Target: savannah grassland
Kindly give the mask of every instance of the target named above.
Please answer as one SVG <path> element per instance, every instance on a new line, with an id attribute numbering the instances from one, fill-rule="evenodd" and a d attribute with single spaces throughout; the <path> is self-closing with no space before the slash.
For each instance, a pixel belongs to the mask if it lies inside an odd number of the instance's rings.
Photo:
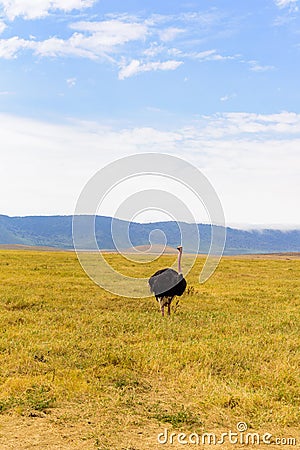
<path id="1" fill-rule="evenodd" d="M 157 434 L 165 429 L 177 432 L 217 432 L 236 431 L 237 421 L 247 422 L 250 431 L 267 432 L 279 437 L 295 437 L 300 445 L 300 350 L 299 346 L 300 286 L 300 260 L 292 257 L 236 257 L 224 258 L 213 277 L 202 286 L 197 281 L 204 260 L 200 256 L 188 278 L 189 290 L 181 299 L 171 317 L 161 318 L 155 299 L 134 299 L 117 297 L 102 290 L 86 276 L 73 252 L 51 252 L 0 250 L 0 306 L 1 326 L 0 349 L 0 449 L 64 449 L 139 450 L 165 448 L 281 448 L 274 445 L 246 446 L 225 444 L 221 446 L 160 445 L 156 442 Z M 156 269 L 172 264 L 174 256 L 165 256 L 148 267 L 142 264 L 130 265 L 136 275 L 150 276 Z M 123 269 L 127 262 L 115 254 L 108 254 L 107 259 L 119 269 Z M 284 448 L 296 448 L 285 444 Z"/>

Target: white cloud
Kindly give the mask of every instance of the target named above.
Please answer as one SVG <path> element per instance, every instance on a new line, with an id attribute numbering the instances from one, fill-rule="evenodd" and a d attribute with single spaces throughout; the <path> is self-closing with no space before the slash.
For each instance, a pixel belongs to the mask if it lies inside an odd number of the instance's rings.
<path id="1" fill-rule="evenodd" d="M 16 36 L 12 38 L 0 40 L 0 57 L 8 59 L 16 57 L 19 51 L 23 49 L 32 49 L 36 55 L 49 57 L 68 56 L 74 56 L 92 59 L 97 59 L 101 57 L 109 58 L 109 54 L 115 51 L 116 47 L 134 40 L 143 40 L 147 32 L 147 28 L 142 24 L 134 23 L 130 24 L 121 22 L 116 20 L 111 21 L 97 22 L 80 22 L 71 25 L 73 29 L 84 31 L 90 31 L 92 34 L 88 36 L 82 33 L 76 32 L 68 39 L 62 39 L 57 37 L 53 37 L 42 41 L 20 39 Z"/>
<path id="2" fill-rule="evenodd" d="M 229 113 L 217 114 L 208 118 L 204 118 L 206 126 L 202 129 L 203 135 L 213 139 L 219 139 L 234 136 L 241 136 L 245 134 L 249 136 L 262 135 L 272 137 L 275 135 L 288 135 L 292 136 L 300 134 L 300 115 L 292 112 L 280 112 L 282 113 L 265 115 L 253 113 Z"/>
<path id="3" fill-rule="evenodd" d="M 186 159 L 200 168 L 213 184 L 221 200 L 228 222 L 258 223 L 299 224 L 298 200 L 300 195 L 298 171 L 300 160 L 300 115 L 288 111 L 279 114 L 263 115 L 245 113 L 225 114 L 203 117 L 201 122 L 191 122 L 175 129 L 159 129 L 151 127 L 119 128 L 104 127 L 96 123 L 80 122 L 58 125 L 2 114 L 0 118 L 1 147 L 6 149 L 1 155 L 0 178 L 0 189 L 7 194 L 0 198 L 0 212 L 6 214 L 72 214 L 78 196 L 82 188 L 95 171 L 113 160 L 132 154 L 147 152 L 170 153 Z"/>
<path id="4" fill-rule="evenodd" d="M 118 20 L 109 20 L 111 21 L 91 22 L 78 22 L 71 25 L 70 27 L 78 31 L 85 31 L 92 33 L 92 38 L 96 45 L 109 48 L 132 41 L 141 40 L 145 39 L 148 29 L 146 25 L 142 23 L 133 22 L 129 23 Z"/>
<path id="5" fill-rule="evenodd" d="M 68 78 L 66 81 L 67 84 L 69 88 L 71 88 L 75 86 L 76 84 L 77 80 L 74 76 L 73 78 Z"/>
<path id="6" fill-rule="evenodd" d="M 170 60 L 162 62 L 154 62 L 142 63 L 138 60 L 132 60 L 129 64 L 122 67 L 119 73 L 119 79 L 122 80 L 133 76 L 139 73 L 160 70 L 164 71 L 169 70 L 175 70 L 184 63 L 181 61 Z"/>
<path id="7" fill-rule="evenodd" d="M 149 57 L 154 57 L 166 51 L 166 47 L 163 45 L 161 45 L 156 42 L 151 42 L 149 47 L 145 50 L 144 50 L 143 54 Z"/>
<path id="8" fill-rule="evenodd" d="M 8 39 L 0 39 L 0 58 L 9 59 L 15 58 L 20 50 L 31 48 L 31 41 L 27 41 L 16 36 Z"/>
<path id="9" fill-rule="evenodd" d="M 228 95 L 224 95 L 226 96 L 222 96 L 220 99 L 220 101 L 224 102 L 229 100 L 230 98 L 230 96 Z"/>
<path id="10" fill-rule="evenodd" d="M 1 19 L 0 22 L 0 34 L 2 34 L 5 30 L 7 27 L 7 26 Z"/>
<path id="11" fill-rule="evenodd" d="M 188 55 L 181 50 L 177 48 L 169 48 L 167 51 L 168 55 L 170 55 L 174 57 L 182 57 Z"/>
<path id="12" fill-rule="evenodd" d="M 191 23 L 195 23 L 198 27 L 200 24 L 201 28 L 208 28 L 220 23 L 221 19 L 224 18 L 223 14 L 218 11 L 216 7 L 215 9 L 213 9 L 209 12 L 190 12 L 182 14 L 182 19 L 186 22 L 190 24 Z"/>
<path id="13" fill-rule="evenodd" d="M 234 92 L 234 94 L 228 94 L 221 97 L 220 100 L 221 102 L 225 102 L 232 99 L 236 97 L 237 96 Z"/>
<path id="14" fill-rule="evenodd" d="M 210 58 L 214 55 L 216 54 L 216 50 L 212 49 L 214 50 L 208 50 L 200 52 L 195 53 L 191 53 L 190 56 L 192 56 L 198 59 L 206 59 Z"/>
<path id="15" fill-rule="evenodd" d="M 186 39 L 190 39 L 188 24 L 193 22 L 195 26 L 207 20 L 202 15 L 180 16 L 176 19 L 183 27 L 168 26 L 176 18 L 171 15 L 160 16 L 154 15 L 145 19 L 126 14 L 116 15 L 111 14 L 101 21 L 80 21 L 68 25 L 75 32 L 67 38 L 55 36 L 42 40 L 38 40 L 32 36 L 28 39 L 15 36 L 8 39 L 0 39 L 0 58 L 8 59 L 17 58 L 22 51 L 30 51 L 35 55 L 40 57 L 63 58 L 68 57 L 85 58 L 95 61 L 107 61 L 115 67 L 119 67 L 119 79 L 124 79 L 142 72 L 175 70 L 187 59 L 194 59 L 202 62 L 211 61 L 222 61 L 238 59 L 238 55 L 223 55 L 215 49 L 198 52 L 186 52 L 181 50 L 180 45 L 185 48 Z M 64 2 L 57 0 L 42 0 L 38 2 L 31 0 L 0 0 L 7 10 L 7 14 L 14 12 L 14 14 L 32 18 L 36 15 L 48 12 L 57 8 L 68 10 L 89 6 L 95 0 L 68 0 Z M 167 43 L 182 35 L 184 40 L 178 42 L 179 48 L 171 48 Z M 207 18 L 209 27 L 211 24 L 211 18 Z M 191 33 L 197 33 L 196 27 Z"/>
<path id="16" fill-rule="evenodd" d="M 248 61 L 248 63 L 250 66 L 250 70 L 256 72 L 264 72 L 272 70 L 276 69 L 275 68 L 275 67 L 271 65 L 262 65 L 260 64 L 256 61 Z"/>
<path id="17" fill-rule="evenodd" d="M 217 52 L 217 50 L 213 49 L 197 52 L 184 53 L 179 51 L 175 49 L 171 49 L 174 54 L 175 55 L 177 51 L 179 55 L 190 58 L 195 59 L 201 61 L 215 61 L 232 60 L 236 59 L 240 56 L 238 55 L 222 55 Z"/>
<path id="18" fill-rule="evenodd" d="M 207 60 L 218 61 L 233 60 L 237 58 L 237 56 L 235 55 L 222 55 L 215 53 L 217 54 L 210 55 L 212 56 L 206 59 Z"/>
<path id="19" fill-rule="evenodd" d="M 275 4 L 280 8 L 290 7 L 294 7 L 297 3 L 298 0 L 275 0 Z"/>
<path id="20" fill-rule="evenodd" d="M 164 42 L 168 42 L 173 40 L 180 34 L 184 33 L 185 31 L 184 29 L 175 27 L 169 27 L 159 32 L 160 39 Z"/>
<path id="21" fill-rule="evenodd" d="M 56 37 L 52 37 L 43 41 L 21 39 L 17 36 L 7 39 L 0 40 L 0 57 L 8 59 L 15 58 L 21 50 L 30 49 L 37 55 L 47 57 L 53 57 L 76 56 L 95 60 L 103 57 L 114 61 L 110 54 L 116 51 L 117 47 L 125 44 L 131 41 L 144 40 L 147 33 L 147 28 L 145 25 L 136 23 L 127 23 L 115 20 L 110 21 L 96 22 L 80 22 L 72 24 L 71 28 L 77 30 L 85 32 L 90 32 L 91 34 L 87 35 L 76 31 L 69 39 L 63 39 Z"/>
<path id="22" fill-rule="evenodd" d="M 87 37 L 79 33 L 74 33 L 69 39 L 65 40 L 54 37 L 43 41 L 38 41 L 34 43 L 31 47 L 37 55 L 45 57 L 56 57 L 73 56 L 95 60 L 104 55 L 105 52 L 102 46 L 97 46 L 97 42 L 93 38 Z"/>
<path id="23" fill-rule="evenodd" d="M 12 21 L 17 17 L 22 17 L 26 19 L 35 19 L 47 16 L 50 11 L 60 10 L 67 12 L 74 10 L 80 10 L 91 6 L 98 0 L 0 0 L 0 7 L 2 7 L 4 13 L 8 19 Z"/>
<path id="24" fill-rule="evenodd" d="M 184 27 L 169 27 L 170 22 L 176 18 L 172 16 L 152 16 L 148 19 L 122 14 L 106 16 L 106 20 L 96 21 L 80 21 L 70 24 L 69 28 L 75 31 L 68 39 L 57 36 L 38 41 L 33 35 L 28 40 L 17 36 L 6 39 L 0 39 L 0 58 L 8 59 L 17 58 L 22 51 L 30 51 L 38 57 L 64 58 L 68 57 L 83 58 L 112 64 L 114 68 L 118 67 L 120 80 L 142 73 L 153 71 L 175 70 L 187 60 L 192 59 L 200 62 L 236 60 L 249 65 L 251 71 L 262 72 L 274 69 L 271 65 L 261 65 L 256 61 L 243 61 L 240 55 L 225 55 L 215 49 L 186 52 L 187 44 L 191 45 L 189 25 L 191 23 L 198 26 L 200 22 L 204 25 L 206 20 L 202 14 L 183 15 L 179 17 L 176 23 L 180 23 Z M 33 14 L 34 8 L 45 11 L 57 8 L 68 10 L 75 8 L 82 8 L 92 4 L 94 0 L 68 0 L 64 2 L 57 0 L 42 0 L 34 3 L 30 0 L 25 0 L 21 2 L 17 0 L 1 0 L 7 6 L 24 7 L 27 12 Z M 183 34 L 183 40 L 177 39 L 176 44 L 177 48 L 169 46 L 168 42 Z M 208 17 L 206 26 L 211 26 L 212 17 Z M 192 33 L 197 33 L 196 26 Z"/>

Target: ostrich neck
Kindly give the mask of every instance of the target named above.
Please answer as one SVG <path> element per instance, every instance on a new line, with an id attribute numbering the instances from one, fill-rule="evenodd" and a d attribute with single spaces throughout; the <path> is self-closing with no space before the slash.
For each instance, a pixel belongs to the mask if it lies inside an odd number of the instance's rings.
<path id="1" fill-rule="evenodd" d="M 181 264 L 182 251 L 179 251 L 178 258 L 178 273 L 180 274 L 182 273 Z"/>

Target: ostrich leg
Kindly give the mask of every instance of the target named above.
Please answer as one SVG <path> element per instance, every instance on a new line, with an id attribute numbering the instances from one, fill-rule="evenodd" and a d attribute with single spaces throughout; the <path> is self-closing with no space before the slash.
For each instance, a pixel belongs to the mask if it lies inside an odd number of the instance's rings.
<path id="1" fill-rule="evenodd" d="M 171 303 L 172 299 L 169 299 L 168 304 L 168 316 L 170 316 L 171 310 Z"/>
<path id="2" fill-rule="evenodd" d="M 163 318 L 164 316 L 164 302 L 163 298 L 159 298 L 159 296 L 157 299 L 159 303 L 162 315 Z"/>

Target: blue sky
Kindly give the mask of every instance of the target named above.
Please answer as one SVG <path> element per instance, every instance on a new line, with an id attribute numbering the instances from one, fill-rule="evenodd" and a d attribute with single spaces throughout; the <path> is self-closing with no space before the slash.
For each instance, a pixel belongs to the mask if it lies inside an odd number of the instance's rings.
<path id="1" fill-rule="evenodd" d="M 0 138 L 2 163 L 0 171 L 2 191 L 7 192 L 0 201 L 0 212 L 7 214 L 41 214 L 72 213 L 81 188 L 91 175 L 105 164 L 120 157 L 145 151 L 164 152 L 180 156 L 198 166 L 213 183 L 223 204 L 227 223 L 276 224 L 285 227 L 300 223 L 297 205 L 299 196 L 300 78 L 300 12 L 297 0 L 256 0 L 237 2 L 229 0 L 176 1 L 54 0 L 0 0 Z"/>

